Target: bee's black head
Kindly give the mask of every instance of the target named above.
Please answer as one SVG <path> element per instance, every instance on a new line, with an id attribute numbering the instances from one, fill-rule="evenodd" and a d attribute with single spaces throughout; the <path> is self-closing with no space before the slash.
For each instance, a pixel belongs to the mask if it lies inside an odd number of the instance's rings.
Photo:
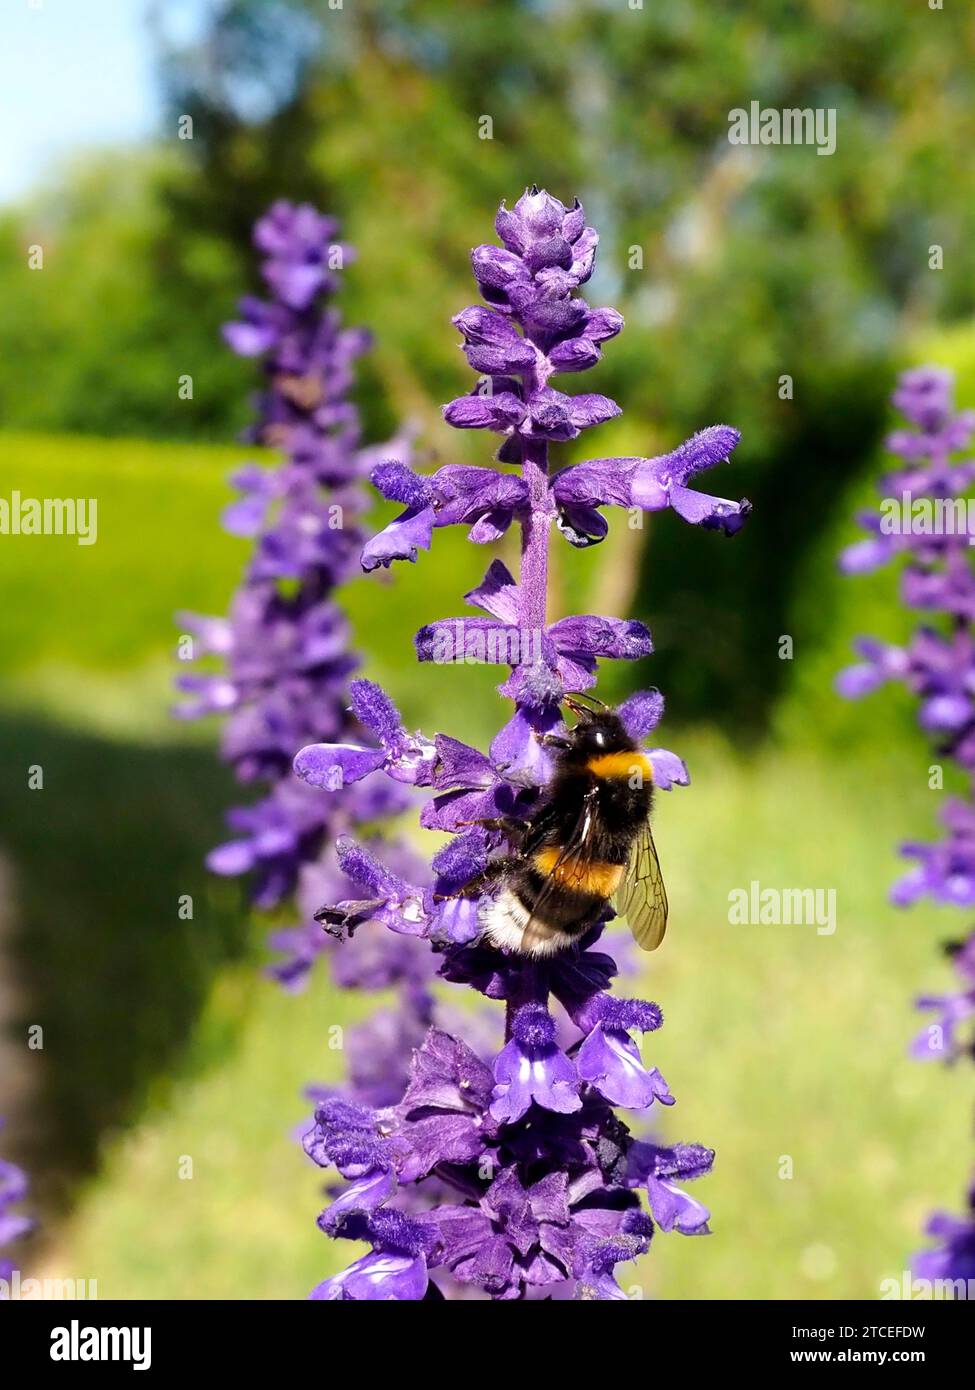
<path id="1" fill-rule="evenodd" d="M 617 714 L 607 707 L 591 709 L 568 698 L 564 702 L 577 716 L 577 723 L 566 734 L 569 755 L 586 759 L 603 754 L 631 751 L 635 745 Z"/>

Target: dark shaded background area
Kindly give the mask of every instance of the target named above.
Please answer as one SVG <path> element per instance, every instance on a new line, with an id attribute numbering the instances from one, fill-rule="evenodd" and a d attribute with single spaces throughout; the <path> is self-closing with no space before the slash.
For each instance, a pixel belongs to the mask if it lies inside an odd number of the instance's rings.
<path id="1" fill-rule="evenodd" d="M 208 749 L 148 748 L 73 734 L 49 723 L 0 723 L 0 818 L 7 861 L 4 964 L 16 983 L 17 1008 L 8 1035 L 22 1041 L 32 1026 L 43 1027 L 43 1049 L 18 1051 L 34 1095 L 24 1157 L 40 1202 L 54 1211 L 64 1207 L 78 1184 L 96 1170 L 100 1145 L 143 1110 L 150 1090 L 179 1078 L 185 1045 L 219 967 L 242 955 L 248 924 L 236 887 L 213 882 L 200 863 L 230 795 L 230 781 Z M 44 768 L 44 789 L 28 790 L 28 766 Z M 193 896 L 193 920 L 180 919 L 177 898 L 184 893 Z"/>

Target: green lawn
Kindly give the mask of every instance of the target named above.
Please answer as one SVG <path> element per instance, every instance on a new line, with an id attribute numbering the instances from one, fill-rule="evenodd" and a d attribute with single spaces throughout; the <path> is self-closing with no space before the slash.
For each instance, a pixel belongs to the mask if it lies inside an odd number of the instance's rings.
<path id="1" fill-rule="evenodd" d="M 5 679 L 0 706 L 0 851 L 13 869 L 13 929 L 8 945 L 23 980 L 22 1022 L 45 1022 L 45 1052 L 37 1054 L 35 1174 L 50 1204 L 44 1262 L 51 1273 L 97 1279 L 103 1297 L 299 1297 L 349 1255 L 315 1231 L 321 1180 L 293 1141 L 306 1081 L 337 1078 L 342 1054 L 327 1050 L 328 1030 L 374 1004 L 331 993 L 320 977 L 303 997 L 286 997 L 257 974 L 264 927 L 247 921 L 234 888 L 209 884 L 199 865 L 233 790 L 203 732 L 174 727 L 166 718 L 175 608 L 221 611 L 246 550 L 216 530 L 226 471 L 242 454 L 117 442 L 0 438 L 9 486 L 37 495 L 99 495 L 99 544 L 84 549 L 62 538 L 0 539 L 0 584 L 13 599 L 0 618 Z M 969 1164 L 969 1087 L 962 1075 L 908 1062 L 912 993 L 945 982 L 936 944 L 961 926 L 950 911 L 895 912 L 884 901 L 898 839 L 930 834 L 938 797 L 926 789 L 927 754 L 916 740 L 891 748 L 882 731 L 901 727 L 894 696 L 845 715 L 840 738 L 829 724 L 828 654 L 797 654 L 795 693 L 782 717 L 780 740 L 746 756 L 703 730 L 668 732 L 664 740 L 688 757 L 695 785 L 660 799 L 656 836 L 672 902 L 671 930 L 643 983 L 665 1011 L 666 1026 L 644 1046 L 679 1100 L 661 1119 L 662 1133 L 715 1145 L 716 1173 L 697 1187 L 714 1212 L 714 1236 L 702 1241 L 662 1235 L 632 1282 L 661 1297 L 876 1297 L 881 1278 L 899 1275 L 929 1206 L 959 1205 Z M 455 537 L 437 538 L 441 561 L 400 573 L 390 586 L 360 580 L 348 591 L 368 672 L 390 681 L 412 721 L 468 737 L 481 736 L 496 716 L 491 673 L 476 669 L 416 671 L 405 634 L 427 617 L 459 612 L 456 596 L 482 572 L 487 558 Z M 837 889 L 836 934 L 818 937 L 813 927 L 729 926 L 727 893 L 756 879 L 764 886 Z M 198 903 L 193 922 L 178 922 L 173 903 L 185 891 Z M 828 609 L 856 599 L 830 582 L 819 596 Z M 44 792 L 26 790 L 26 766 L 45 765 Z M 183 1156 L 193 1158 L 193 1179 L 178 1177 Z"/>

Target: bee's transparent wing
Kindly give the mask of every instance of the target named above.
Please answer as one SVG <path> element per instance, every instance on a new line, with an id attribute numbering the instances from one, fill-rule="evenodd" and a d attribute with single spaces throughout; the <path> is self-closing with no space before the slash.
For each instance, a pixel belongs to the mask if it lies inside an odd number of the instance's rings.
<path id="1" fill-rule="evenodd" d="M 549 934 L 539 919 L 544 908 L 559 884 L 557 872 L 569 859 L 578 859 L 582 866 L 592 858 L 591 847 L 594 816 L 593 807 L 596 794 L 590 793 L 585 797 L 572 832 L 566 840 L 537 897 L 523 933 L 522 950 L 530 953 Z"/>
<path id="2" fill-rule="evenodd" d="M 625 918 L 634 938 L 642 949 L 652 951 L 659 946 L 665 934 L 668 914 L 668 902 L 650 825 L 647 819 L 635 841 L 625 875 L 614 897 L 614 907 L 619 916 Z"/>

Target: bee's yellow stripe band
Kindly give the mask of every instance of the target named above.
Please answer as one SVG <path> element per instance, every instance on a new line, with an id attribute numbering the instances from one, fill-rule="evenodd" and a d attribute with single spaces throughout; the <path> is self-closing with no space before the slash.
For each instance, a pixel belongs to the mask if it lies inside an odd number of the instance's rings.
<path id="1" fill-rule="evenodd" d="M 597 777 L 626 779 L 639 778 L 643 782 L 652 782 L 653 778 L 652 767 L 648 759 L 639 751 L 611 753 L 594 756 L 587 763 L 587 770 Z"/>
<path id="2" fill-rule="evenodd" d="M 534 857 L 534 863 L 541 872 L 554 878 L 567 888 L 607 898 L 615 892 L 623 876 L 624 866 L 570 856 L 558 860 L 563 852 L 558 846 L 539 850 Z"/>

